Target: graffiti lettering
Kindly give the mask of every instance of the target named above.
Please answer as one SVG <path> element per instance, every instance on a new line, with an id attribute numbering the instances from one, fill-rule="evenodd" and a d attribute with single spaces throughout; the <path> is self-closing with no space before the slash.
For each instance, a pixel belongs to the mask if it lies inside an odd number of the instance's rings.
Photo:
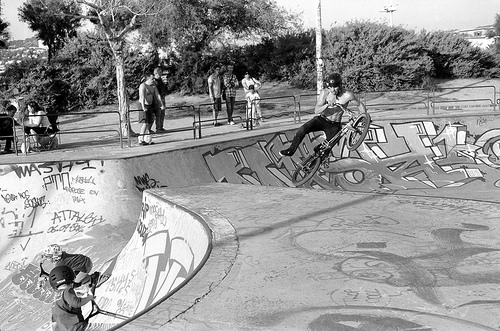
<path id="1" fill-rule="evenodd" d="M 65 232 L 75 233 L 84 232 L 84 228 L 79 224 L 77 223 L 73 223 L 71 224 L 67 224 L 59 226 L 58 225 L 54 225 L 48 228 L 46 232 L 48 233 Z"/>
<path id="2" fill-rule="evenodd" d="M 7 224 L 13 227 L 12 233 L 7 236 L 10 238 L 31 236 L 40 234 L 44 233 L 42 231 L 36 232 L 31 232 L 31 230 L 27 230 L 33 228 L 35 218 L 38 208 L 32 208 L 32 209 L 29 215 L 27 215 L 26 219 L 17 221 L 18 217 L 17 214 L 13 222 L 10 222 Z M 24 229 L 26 224 L 26 229 Z M 28 231 L 28 233 L 24 232 Z"/>
<path id="3" fill-rule="evenodd" d="M 477 125 L 479 126 L 486 125 L 487 123 L 487 119 L 483 117 L 479 117 L 478 119 L 477 117 Z"/>
<path id="4" fill-rule="evenodd" d="M 83 223 L 89 227 L 91 227 L 106 221 L 103 217 L 99 215 L 95 215 L 93 212 L 89 213 L 81 213 L 77 211 L 71 210 L 63 210 L 58 212 L 54 212 L 52 219 L 52 224 L 55 225 L 63 222 L 70 221 Z"/>
<path id="5" fill-rule="evenodd" d="M 136 183 L 136 188 L 141 192 L 142 192 L 147 189 L 153 188 L 157 188 L 162 187 L 158 181 L 152 178 L 151 179 L 147 173 L 141 176 L 135 176 L 134 179 Z"/>
<path id="6" fill-rule="evenodd" d="M 149 210 L 149 204 L 148 204 L 145 202 L 142 203 L 141 212 L 141 218 L 144 219 L 145 219 L 147 214 Z"/>
<path id="7" fill-rule="evenodd" d="M 47 191 L 49 186 L 50 185 L 55 185 L 55 189 L 58 190 L 60 187 L 64 189 L 65 188 L 70 187 L 69 174 L 70 173 L 63 173 L 59 174 L 56 174 L 44 177 L 43 180 L 44 185 L 43 186 Z"/>
<path id="8" fill-rule="evenodd" d="M 164 226 L 167 223 L 166 212 L 161 206 L 155 204 L 155 205 L 150 206 L 149 211 L 152 218 L 151 222 L 149 224 L 150 228 L 155 229 L 156 229 L 156 224 L 159 223 Z M 153 223 L 154 220 L 154 225 Z"/>
<path id="9" fill-rule="evenodd" d="M 45 208 L 47 204 L 47 202 L 45 202 L 45 196 L 37 198 L 36 197 L 32 198 L 26 198 L 25 202 L 24 203 L 24 207 L 25 209 L 29 208 L 33 208 L 40 207 Z"/>
<path id="10" fill-rule="evenodd" d="M 73 202 L 77 203 L 81 203 L 85 204 L 85 199 L 81 197 L 75 196 L 73 196 L 72 199 Z"/>
<path id="11" fill-rule="evenodd" d="M 89 184 L 96 185 L 95 183 L 95 179 L 91 176 L 89 177 L 79 176 L 75 176 L 77 177 L 73 177 L 72 180 L 73 183 L 82 184 Z"/>
<path id="12" fill-rule="evenodd" d="M 15 201 L 17 198 L 17 196 L 13 194 L 1 194 L 1 196 L 6 203 L 9 203 Z"/>
<path id="13" fill-rule="evenodd" d="M 65 191 L 72 194 L 78 194 L 82 195 L 85 194 L 85 189 L 81 188 L 71 187 L 68 187 L 64 188 Z"/>
<path id="14" fill-rule="evenodd" d="M 11 271 L 15 271 L 19 270 L 23 268 L 27 259 L 28 258 L 24 258 L 23 257 L 22 262 L 15 261 L 11 261 L 5 266 L 5 270 Z"/>
<path id="15" fill-rule="evenodd" d="M 137 226 L 137 231 L 139 235 L 142 239 L 143 245 L 145 245 L 146 240 L 150 231 L 149 230 L 140 220 Z"/>
<path id="16" fill-rule="evenodd" d="M 100 191 L 90 190 L 89 193 L 90 195 L 94 195 L 97 196 L 99 192 Z"/>
<path id="17" fill-rule="evenodd" d="M 21 165 L 23 166 L 14 165 L 14 170 L 18 178 L 29 177 L 31 176 L 33 172 L 35 172 L 39 175 L 41 175 L 41 172 L 35 164 L 32 164 L 28 165 Z"/>
<path id="18" fill-rule="evenodd" d="M 40 272 L 38 269 L 38 267 L 30 263 L 25 268 L 20 270 L 19 272 L 12 276 L 11 280 L 13 284 L 18 285 L 20 289 L 33 296 L 33 298 L 37 299 L 42 302 L 49 303 L 53 302 L 56 298 L 56 293 L 49 288 L 47 284 L 43 289 L 38 289 L 37 284 L 38 277 Z"/>

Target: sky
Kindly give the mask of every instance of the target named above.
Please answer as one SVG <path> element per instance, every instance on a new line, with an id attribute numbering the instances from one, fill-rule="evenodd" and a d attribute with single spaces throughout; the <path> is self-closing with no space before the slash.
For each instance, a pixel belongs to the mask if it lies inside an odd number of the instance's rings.
<path id="1" fill-rule="evenodd" d="M 322 26 L 326 29 L 332 26 L 340 26 L 347 22 L 357 20 L 367 20 L 390 24 L 390 14 L 384 11 L 384 6 L 392 3 L 396 5 L 396 11 L 392 12 L 394 26 L 398 26 L 419 31 L 423 29 L 429 31 L 444 30 L 467 29 L 494 24 L 495 15 L 500 13 L 500 0 L 321 0 L 322 18 Z M 9 30 L 13 39 L 25 39 L 34 35 L 25 23 L 18 22 L 18 9 L 25 0 L 3 0 L 3 19 L 10 23 Z M 287 9 L 300 14 L 306 28 L 316 27 L 316 20 L 317 0 L 275 0 L 277 4 Z"/>
<path id="2" fill-rule="evenodd" d="M 383 10 L 385 5 L 394 4 L 396 9 L 393 13 L 393 25 L 419 31 L 423 29 L 427 31 L 465 29 L 494 24 L 495 15 L 500 13 L 500 0 L 378 0 L 321 0 L 322 24 L 323 28 L 327 29 L 332 26 L 340 26 L 347 22 L 357 20 L 367 20 L 389 24 L 391 15 Z M 305 27 L 316 27 L 317 0 L 275 0 L 279 5 L 297 12 L 302 12 L 302 18 Z"/>

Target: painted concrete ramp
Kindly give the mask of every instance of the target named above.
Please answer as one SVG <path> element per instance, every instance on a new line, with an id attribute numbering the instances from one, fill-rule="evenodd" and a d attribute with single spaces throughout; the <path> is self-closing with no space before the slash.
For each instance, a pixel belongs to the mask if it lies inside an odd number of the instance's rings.
<path id="1" fill-rule="evenodd" d="M 124 326 L 123 330 L 332 330 L 497 330 L 500 323 L 500 224 L 498 220 L 500 205 L 496 203 L 453 199 L 374 194 L 227 184 L 209 184 L 204 186 L 153 190 L 169 202 L 185 206 L 202 216 L 212 228 L 217 228 L 223 218 L 230 220 L 235 232 L 214 243 L 213 252 L 204 266 L 189 283 L 172 296 L 165 304 Z M 185 311 L 178 314 L 182 301 Z"/>

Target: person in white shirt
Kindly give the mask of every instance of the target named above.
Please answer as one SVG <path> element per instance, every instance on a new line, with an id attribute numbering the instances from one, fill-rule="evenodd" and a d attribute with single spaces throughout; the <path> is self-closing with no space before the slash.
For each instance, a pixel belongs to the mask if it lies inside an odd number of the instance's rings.
<path id="1" fill-rule="evenodd" d="M 221 69 L 220 65 L 216 64 L 213 68 L 213 72 L 208 78 L 208 88 L 210 100 L 213 102 L 213 125 L 218 126 L 222 124 L 218 122 L 218 115 L 221 110 L 222 104 L 222 98 L 221 100 L 222 92 L 222 83 L 220 75 L 220 69 Z"/>
<path id="2" fill-rule="evenodd" d="M 244 77 L 241 82 L 244 89 L 245 95 L 249 92 L 250 92 L 249 88 L 251 84 L 252 85 L 254 86 L 255 91 L 258 91 L 262 85 L 261 83 L 250 75 L 249 72 L 246 72 Z"/>
<path id="3" fill-rule="evenodd" d="M 24 131 L 26 135 L 30 135 L 34 136 L 34 141 L 39 143 L 40 139 L 40 135 L 43 135 L 47 133 L 55 133 L 50 127 L 49 129 L 50 123 L 44 110 L 40 107 L 36 101 L 31 101 L 27 103 L 28 116 L 24 116 Z"/>

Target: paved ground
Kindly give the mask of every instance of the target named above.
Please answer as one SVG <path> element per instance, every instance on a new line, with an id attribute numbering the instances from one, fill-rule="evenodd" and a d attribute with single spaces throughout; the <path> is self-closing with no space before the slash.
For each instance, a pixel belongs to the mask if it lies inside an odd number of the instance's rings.
<path id="1" fill-rule="evenodd" d="M 500 277 L 499 204 L 477 203 L 472 213 L 470 203 L 465 200 L 408 197 L 227 184 L 211 184 L 202 186 L 162 190 L 168 199 L 200 214 L 216 229 L 224 218 L 234 227 L 234 234 L 222 231 L 222 237 L 216 240 L 213 253 L 200 273 L 173 297 L 124 329 L 133 330 L 326 330 L 498 330 L 500 326 L 499 289 L 498 284 Z M 186 308 L 183 313 L 173 314 L 181 304 Z"/>

